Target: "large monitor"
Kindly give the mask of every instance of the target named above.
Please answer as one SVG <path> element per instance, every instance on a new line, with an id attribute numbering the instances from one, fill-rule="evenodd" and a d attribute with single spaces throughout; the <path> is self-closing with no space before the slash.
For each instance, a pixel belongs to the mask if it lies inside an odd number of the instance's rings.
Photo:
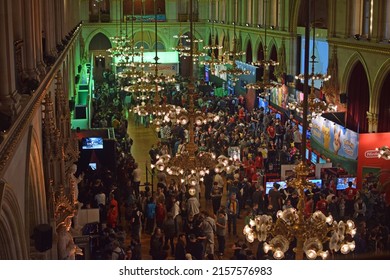
<path id="1" fill-rule="evenodd" d="M 90 137 L 86 138 L 83 138 L 82 141 L 82 149 L 86 149 L 84 150 L 91 149 L 103 149 L 103 138 L 99 137 Z"/>
<path id="2" fill-rule="evenodd" d="M 356 177 L 345 177 L 343 178 L 338 178 L 337 181 L 337 190 L 343 190 L 347 188 L 348 188 L 348 182 L 352 182 L 352 187 L 355 188 L 356 188 Z"/>
<path id="3" fill-rule="evenodd" d="M 266 194 L 270 193 L 269 192 L 273 187 L 275 183 L 279 184 L 280 185 L 279 190 L 282 189 L 286 188 L 287 186 L 286 181 L 279 181 L 275 182 L 266 182 Z"/>

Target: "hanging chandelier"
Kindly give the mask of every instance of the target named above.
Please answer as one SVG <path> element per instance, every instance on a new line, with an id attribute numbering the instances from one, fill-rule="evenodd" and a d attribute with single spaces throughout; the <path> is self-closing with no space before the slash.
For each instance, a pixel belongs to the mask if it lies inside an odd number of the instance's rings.
<path id="1" fill-rule="evenodd" d="M 308 84 L 309 60 L 309 41 L 305 41 L 305 73 L 303 107 L 302 140 L 301 151 L 302 159 L 294 168 L 294 178 L 288 181 L 287 185 L 295 190 L 298 196 L 298 201 L 297 208 L 291 208 L 276 212 L 275 222 L 270 215 L 256 215 L 250 220 L 249 224 L 244 227 L 243 232 L 247 240 L 252 243 L 257 239 L 259 242 L 263 242 L 263 249 L 266 254 L 272 253 L 274 259 L 283 259 L 286 255 L 288 251 L 295 254 L 295 259 L 300 260 L 304 259 L 304 255 L 308 259 L 315 259 L 319 258 L 326 259 L 334 252 L 340 252 L 343 254 L 347 254 L 355 250 L 355 242 L 353 238 L 356 233 L 355 223 L 351 220 L 336 222 L 331 215 L 327 216 L 320 211 L 316 211 L 313 213 L 305 213 L 306 192 L 311 195 L 314 184 L 308 181 L 308 177 L 310 173 L 310 168 L 306 165 L 305 154 L 306 148 L 307 117 L 309 110 L 308 106 L 309 90 Z M 310 1 L 305 1 L 306 23 L 305 35 L 310 34 Z"/>
<path id="2" fill-rule="evenodd" d="M 246 89 L 263 90 L 263 91 L 260 95 L 261 97 L 265 97 L 269 95 L 269 90 L 275 87 L 275 83 L 272 83 L 269 76 L 270 66 L 276 66 L 280 63 L 271 59 L 267 59 L 268 53 L 267 39 L 266 12 L 266 0 L 264 0 L 263 3 L 263 14 L 264 24 L 263 22 L 264 30 L 264 58 L 266 59 L 256 61 L 252 63 L 252 65 L 261 67 L 264 69 L 263 74 L 263 80 L 261 81 L 257 81 L 254 83 L 250 83 L 245 86 Z"/>
<path id="3" fill-rule="evenodd" d="M 196 186 L 211 169 L 215 169 L 218 173 L 224 171 L 231 162 L 224 157 L 216 157 L 216 155 L 210 152 L 199 151 L 196 143 L 195 142 L 195 125 L 199 126 L 212 121 L 219 121 L 219 116 L 209 113 L 210 114 L 205 114 L 199 111 L 195 110 L 194 99 L 195 91 L 193 69 L 193 65 L 191 62 L 190 69 L 190 81 L 188 87 L 188 95 L 189 99 L 188 110 L 177 108 L 175 110 L 171 110 L 172 115 L 165 115 L 166 121 L 183 125 L 188 125 L 188 132 L 189 138 L 188 143 L 184 143 L 184 149 L 178 153 L 173 157 L 166 155 L 159 157 L 156 163 L 151 167 L 157 169 L 157 170 L 166 172 L 168 175 L 181 177 L 181 183 L 186 183 L 191 186 Z M 191 17 L 190 24 L 190 34 L 193 34 L 192 5 L 192 0 L 190 0 L 190 13 Z M 189 53 L 190 60 L 193 60 L 194 47 L 193 40 L 191 46 Z"/>
<path id="4" fill-rule="evenodd" d="M 353 238 L 356 233 L 356 227 L 352 220 L 336 222 L 331 215 L 326 216 L 320 211 L 316 211 L 309 216 L 305 216 L 305 191 L 310 191 L 313 185 L 306 180 L 310 170 L 302 161 L 295 168 L 296 177 L 287 183 L 297 191 L 299 200 L 297 209 L 291 208 L 277 212 L 277 219 L 275 223 L 270 215 L 260 215 L 256 216 L 250 220 L 249 224 L 244 227 L 243 232 L 248 242 L 252 243 L 256 239 L 260 242 L 264 242 L 263 249 L 266 254 L 272 251 L 274 259 L 283 259 L 287 251 L 289 250 L 292 243 L 296 244 L 294 250 L 296 259 L 303 259 L 304 255 L 311 260 L 319 258 L 326 259 L 329 257 L 329 251 L 334 252 L 340 251 L 343 254 L 347 254 L 355 250 L 355 242 Z M 328 244 L 329 250 L 325 250 L 325 244 Z"/>
<path id="5" fill-rule="evenodd" d="M 218 55 L 215 55 L 215 52 L 219 53 L 218 52 L 223 49 L 223 46 L 218 44 L 218 42 L 216 42 L 216 38 L 215 34 L 214 23 L 217 21 L 212 19 L 208 21 L 212 23 L 211 32 L 211 40 L 210 45 L 207 45 L 202 48 L 210 53 L 210 59 L 206 59 L 201 61 L 200 64 L 209 66 L 211 74 L 215 74 L 215 67 L 224 64 L 222 60 L 218 58 Z M 210 0 L 209 2 L 209 6 L 212 6 Z M 214 14 L 212 10 L 211 12 L 213 14 Z"/>
<path id="6" fill-rule="evenodd" d="M 333 104 L 329 104 L 324 101 L 319 99 L 315 94 L 315 87 L 314 85 L 315 81 L 319 81 L 324 82 L 328 81 L 331 77 L 331 76 L 327 74 L 315 73 L 315 63 L 317 63 L 315 53 L 315 13 L 314 15 L 314 19 L 311 25 L 313 30 L 313 42 L 312 46 L 311 67 L 311 72 L 308 76 L 308 80 L 310 80 L 311 84 L 310 93 L 308 97 L 308 109 L 310 113 L 308 116 L 308 120 L 310 124 L 311 120 L 316 117 L 321 115 L 325 112 L 334 112 L 338 108 Z M 292 101 L 287 104 L 287 109 L 301 113 L 303 112 L 303 102 Z M 305 78 L 305 74 L 299 74 L 294 77 L 302 82 Z"/>
<path id="7" fill-rule="evenodd" d="M 229 65 L 232 67 L 220 71 L 221 74 L 226 74 L 230 76 L 230 80 L 232 81 L 232 85 L 235 86 L 237 81 L 239 80 L 240 76 L 245 75 L 249 75 L 250 71 L 238 66 L 236 62 L 240 58 L 247 53 L 241 50 L 237 50 L 237 46 L 236 25 L 237 20 L 235 17 L 235 21 L 231 24 L 233 24 L 233 35 L 234 33 L 233 42 L 233 50 L 231 51 L 226 51 L 223 53 L 224 59 L 224 63 Z M 237 4 L 237 0 L 236 1 L 236 5 L 238 8 Z"/>

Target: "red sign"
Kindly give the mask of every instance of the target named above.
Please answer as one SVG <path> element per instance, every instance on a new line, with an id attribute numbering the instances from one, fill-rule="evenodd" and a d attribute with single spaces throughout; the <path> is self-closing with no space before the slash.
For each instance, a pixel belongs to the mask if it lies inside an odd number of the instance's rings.
<path id="1" fill-rule="evenodd" d="M 379 152 L 375 149 L 384 146 L 390 146 L 390 133 L 368 133 L 366 134 L 359 134 L 358 162 L 357 179 L 357 183 L 360 188 L 364 179 L 370 174 L 373 176 L 379 176 L 380 181 L 382 184 L 386 181 L 390 179 L 390 161 L 378 157 Z"/>

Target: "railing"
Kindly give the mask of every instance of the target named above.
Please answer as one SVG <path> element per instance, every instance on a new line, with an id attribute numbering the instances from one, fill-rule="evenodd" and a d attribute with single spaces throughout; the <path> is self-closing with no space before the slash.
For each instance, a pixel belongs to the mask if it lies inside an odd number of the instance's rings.
<path id="1" fill-rule="evenodd" d="M 46 94 L 51 84 L 53 83 L 57 73 L 61 68 L 67 54 L 79 35 L 81 30 L 81 23 L 75 31 L 69 42 L 47 74 L 28 102 L 24 107 L 15 121 L 8 131 L 1 133 L 0 154 L 0 177 L 3 176 L 5 171 L 13 157 L 25 133 L 38 109 L 40 108 L 42 101 Z"/>

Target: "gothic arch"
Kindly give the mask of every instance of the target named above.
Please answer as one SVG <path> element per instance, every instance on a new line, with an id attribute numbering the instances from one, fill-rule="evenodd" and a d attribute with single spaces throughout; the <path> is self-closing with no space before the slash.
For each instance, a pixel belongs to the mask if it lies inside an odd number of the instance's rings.
<path id="1" fill-rule="evenodd" d="M 369 128 L 367 118 L 367 111 L 369 111 L 370 95 L 371 90 L 370 80 L 366 65 L 364 64 L 364 60 L 360 59 L 356 52 L 350 60 L 350 62 L 345 69 L 345 73 L 348 73 L 348 75 L 343 81 L 347 82 L 344 86 L 345 92 L 347 92 L 347 108 L 346 127 L 357 132 L 362 133 L 367 133 Z"/>
<path id="2" fill-rule="evenodd" d="M 373 87 L 371 92 L 370 109 L 371 112 L 378 112 L 379 108 L 378 109 L 379 104 L 380 96 L 383 84 L 388 75 L 390 75 L 390 59 L 389 57 L 382 65 L 378 71 L 378 72 L 374 80 Z"/>
<path id="3" fill-rule="evenodd" d="M 86 51 L 90 49 L 90 44 L 92 40 L 97 34 L 101 33 L 106 36 L 108 40 L 112 36 L 109 32 L 104 29 L 98 28 L 100 29 L 96 29 L 89 34 L 85 39 L 85 49 Z M 110 43 L 112 46 L 111 42 L 110 40 Z"/>
<path id="4" fill-rule="evenodd" d="M 0 255 L 0 259 L 7 260 L 19 260 L 28 259 L 28 252 L 25 238 L 25 232 L 23 222 L 23 218 L 17 200 L 16 196 L 13 192 L 12 187 L 3 181 L 0 181 Z"/>
<path id="5" fill-rule="evenodd" d="M 366 62 L 363 57 L 359 52 L 355 52 L 350 58 L 347 62 L 344 70 L 344 74 L 341 80 L 340 88 L 340 92 L 346 92 L 349 81 L 351 74 L 352 71 L 356 63 L 360 62 L 363 66 L 365 70 L 369 85 L 369 89 L 373 88 L 372 87 L 371 84 L 371 80 Z"/>
<path id="6" fill-rule="evenodd" d="M 25 214 L 26 219 L 25 224 L 27 237 L 31 235 L 35 226 L 43 223 L 47 223 L 48 217 L 47 211 L 45 183 L 43 169 L 42 155 L 39 142 L 39 137 L 33 127 L 30 127 L 29 134 L 29 145 L 26 152 L 30 155 L 27 157 L 26 170 L 26 199 L 25 203 L 27 207 L 25 209 L 26 213 Z"/>

